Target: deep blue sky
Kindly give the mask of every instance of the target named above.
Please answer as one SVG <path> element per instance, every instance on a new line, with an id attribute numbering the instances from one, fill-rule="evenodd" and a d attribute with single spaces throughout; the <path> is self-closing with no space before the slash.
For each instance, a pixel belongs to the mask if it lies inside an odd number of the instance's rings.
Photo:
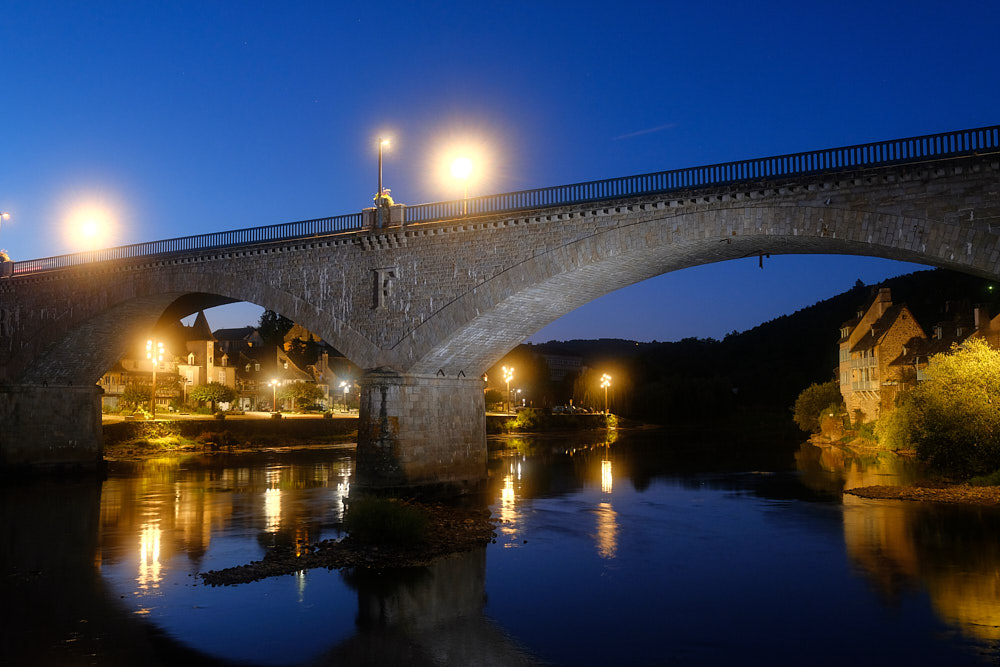
<path id="1" fill-rule="evenodd" d="M 394 139 L 385 161 L 385 180 L 398 201 L 414 203 L 457 197 L 460 191 L 433 178 L 435 160 L 446 144 L 462 139 L 491 148 L 488 173 L 470 194 L 517 190 L 1000 123 L 999 2 L 488 2 L 478 3 L 118 2 L 0 2 L 0 209 L 14 215 L 0 227 L 0 244 L 17 260 L 75 251 L 65 232 L 80 207 L 92 202 L 109 211 L 113 245 L 355 212 L 370 203 L 376 182 L 375 137 L 384 132 Z M 773 256 L 762 272 L 753 259 L 675 272 L 605 297 L 545 328 L 531 339 L 612 337 L 669 340 L 744 329 L 847 289 L 859 278 L 869 283 L 916 267 L 870 258 Z M 259 311 L 244 307 L 209 316 L 214 327 L 254 322 Z"/>

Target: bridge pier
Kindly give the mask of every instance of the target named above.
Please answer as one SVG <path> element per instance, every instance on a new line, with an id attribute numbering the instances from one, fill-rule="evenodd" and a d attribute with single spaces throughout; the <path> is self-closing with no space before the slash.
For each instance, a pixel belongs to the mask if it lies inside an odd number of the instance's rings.
<path id="1" fill-rule="evenodd" d="M 84 386 L 20 385 L 16 386 L 0 386 L 0 449 L 0 468 L 7 469 L 30 468 L 34 469 L 71 468 L 93 470 L 101 465 L 103 452 L 100 396 L 101 390 L 95 385 Z"/>
<path id="2" fill-rule="evenodd" d="M 482 381 L 478 379 L 433 377 L 401 374 L 388 369 L 380 368 L 366 372 L 360 381 L 361 397 L 356 468 L 354 486 L 363 492 L 455 494 L 474 492 L 483 487 L 486 477 L 485 407 Z"/>

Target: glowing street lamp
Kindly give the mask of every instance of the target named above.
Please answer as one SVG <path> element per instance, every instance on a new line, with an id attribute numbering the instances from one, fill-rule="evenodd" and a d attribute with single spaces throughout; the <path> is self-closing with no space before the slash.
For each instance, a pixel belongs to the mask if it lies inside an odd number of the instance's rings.
<path id="1" fill-rule="evenodd" d="M 461 155 L 453 160 L 450 167 L 451 175 L 463 183 L 463 215 L 468 214 L 468 182 L 473 170 L 473 164 L 471 159 Z"/>
<path id="2" fill-rule="evenodd" d="M 503 378 L 506 384 L 507 390 L 507 412 L 510 412 L 511 404 L 510 383 L 513 378 L 514 372 L 514 368 L 512 367 L 509 368 L 505 366 L 501 368 L 503 373 Z"/>
<path id="3" fill-rule="evenodd" d="M 380 137 L 378 139 L 378 186 L 376 198 L 376 203 L 378 222 L 378 227 L 381 228 L 383 224 L 383 213 L 382 215 L 383 201 L 383 147 L 388 147 L 390 143 L 389 139 L 384 139 Z"/>
<path id="4" fill-rule="evenodd" d="M 151 361 L 152 366 L 151 414 L 154 419 L 156 415 L 156 373 L 158 368 L 164 357 L 164 346 L 162 342 L 156 341 L 149 339 L 146 344 L 146 353 L 147 359 Z"/>
<path id="5" fill-rule="evenodd" d="M 277 412 L 276 407 L 276 388 L 280 382 L 276 379 L 272 379 L 269 383 L 272 387 L 272 413 Z"/>
<path id="6" fill-rule="evenodd" d="M 348 412 L 347 399 L 350 387 L 349 383 L 346 381 L 342 381 L 339 386 L 343 389 L 343 397 L 344 413 Z"/>
<path id="7" fill-rule="evenodd" d="M 1 224 L 3 220 L 9 220 L 11 216 L 9 212 L 0 212 L 0 222 Z"/>
<path id="8" fill-rule="evenodd" d="M 605 394 L 605 414 L 608 415 L 608 387 L 610 386 L 612 377 L 607 374 L 602 374 L 600 386 L 604 388 Z"/>

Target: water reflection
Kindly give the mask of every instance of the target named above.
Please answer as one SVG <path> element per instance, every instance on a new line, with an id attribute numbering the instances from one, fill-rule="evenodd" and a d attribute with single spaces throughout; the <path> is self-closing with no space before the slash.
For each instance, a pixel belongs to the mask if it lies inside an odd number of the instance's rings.
<path id="1" fill-rule="evenodd" d="M 161 532 L 158 526 L 158 522 L 148 523 L 140 527 L 139 562 L 139 571 L 137 579 L 138 590 L 146 591 L 151 588 L 158 588 L 160 580 L 160 548 Z"/>
<path id="2" fill-rule="evenodd" d="M 4 626 L 0 664 L 80 664 L 89 662 L 147 664 L 207 663 L 290 664 L 531 664 L 533 659 L 519 644 L 555 663 L 725 663 L 764 657 L 745 653 L 750 645 L 773 651 L 774 664 L 816 661 L 834 665 L 881 653 L 887 665 L 902 661 L 951 664 L 964 660 L 954 627 L 987 652 L 1000 640 L 1000 513 L 991 509 L 840 498 L 840 489 L 863 480 L 903 481 L 910 472 L 907 460 L 802 448 L 785 471 L 715 468 L 703 452 L 694 464 L 658 441 L 621 440 L 609 448 L 599 436 L 580 440 L 527 441 L 490 460 L 493 510 L 503 523 L 497 545 L 408 570 L 306 571 L 231 588 L 206 589 L 190 574 L 258 559 L 268 549 L 298 550 L 311 542 L 336 536 L 352 464 L 351 456 L 327 451 L 291 457 L 238 455 L 201 460 L 164 460 L 113 471 L 107 482 L 0 488 L 4 604 L 20 612 Z M 820 622 L 842 628 L 861 622 L 867 632 L 845 633 L 817 659 L 810 636 Z M 607 640 L 581 646 L 581 635 Z"/>
<path id="3" fill-rule="evenodd" d="M 849 556 L 888 603 L 896 604 L 904 592 L 923 586 L 929 593 L 933 606 L 941 618 L 972 637 L 992 641 L 1000 640 L 1000 512 L 995 508 L 974 509 L 937 504 L 896 501 L 874 501 L 844 495 L 844 536 Z"/>

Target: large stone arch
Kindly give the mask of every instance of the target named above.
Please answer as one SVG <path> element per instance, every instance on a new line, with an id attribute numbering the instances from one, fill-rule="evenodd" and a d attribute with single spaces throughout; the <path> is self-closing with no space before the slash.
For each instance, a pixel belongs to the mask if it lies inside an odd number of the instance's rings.
<path id="1" fill-rule="evenodd" d="M 145 337 L 165 315 L 179 319 L 208 305 L 240 301 L 248 301 L 283 314 L 313 331 L 352 360 L 366 361 L 375 357 L 375 346 L 350 326 L 322 311 L 300 297 L 265 283 L 249 284 L 230 274 L 215 271 L 201 272 L 175 270 L 162 273 L 155 282 L 137 281 L 108 281 L 92 299 L 107 306 L 87 312 L 71 324 L 52 330 L 54 335 L 42 351 L 32 357 L 17 381 L 27 384 L 81 386 L 94 384 L 106 370 L 125 354 L 130 344 Z"/>
<path id="2" fill-rule="evenodd" d="M 470 290 L 440 310 L 426 324 L 451 333 L 432 345 L 405 339 L 399 344 L 416 360 L 407 371 L 415 374 L 480 375 L 520 342 L 554 320 L 605 294 L 665 273 L 700 265 L 760 255 L 799 254 L 835 254 L 872 256 L 957 270 L 987 277 L 1000 278 L 1000 247 L 997 234 L 983 225 L 943 225 L 940 221 L 879 211 L 813 206 L 774 205 L 746 207 L 722 207 L 692 212 L 666 212 L 661 216 L 641 219 L 610 228 L 531 257 Z"/>

